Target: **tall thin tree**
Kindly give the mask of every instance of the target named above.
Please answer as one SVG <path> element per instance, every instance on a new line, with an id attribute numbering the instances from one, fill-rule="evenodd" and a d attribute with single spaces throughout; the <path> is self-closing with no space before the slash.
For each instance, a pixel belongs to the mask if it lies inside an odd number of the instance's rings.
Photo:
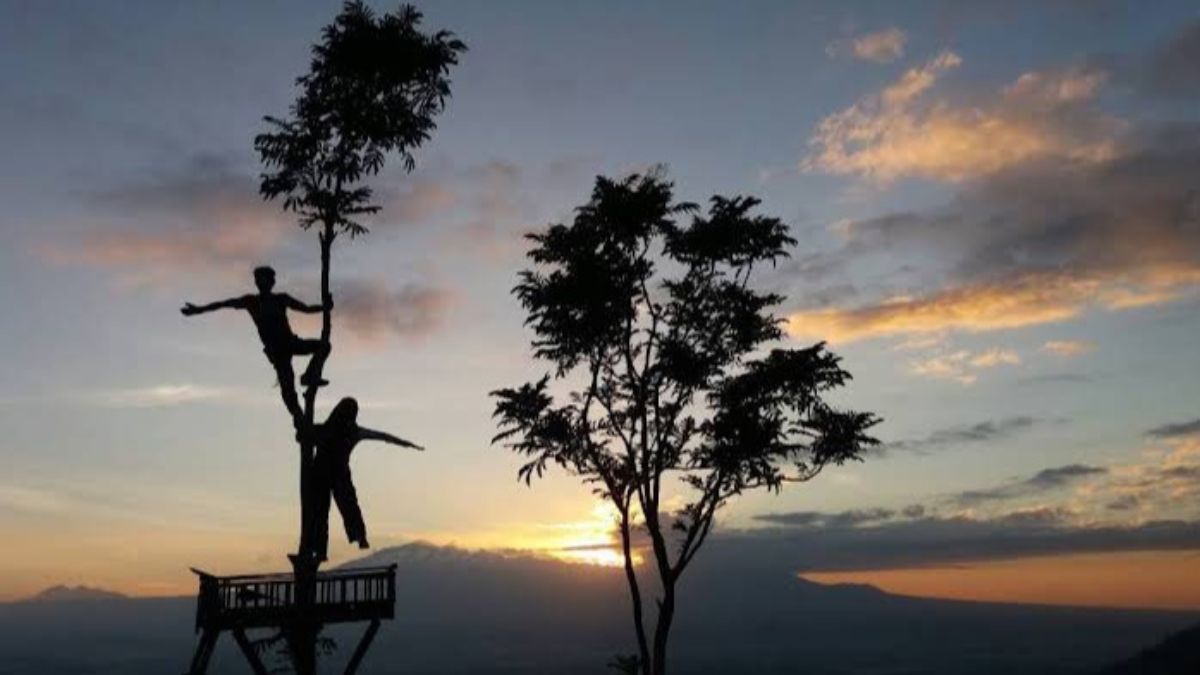
<path id="1" fill-rule="evenodd" d="M 266 117 L 270 130 L 257 136 L 254 143 L 265 169 L 261 177 L 260 193 L 268 200 L 282 198 L 283 208 L 297 214 L 301 228 L 318 230 L 321 263 L 322 341 L 330 343 L 332 333 L 330 280 L 331 253 L 335 240 L 344 235 L 354 238 L 368 231 L 359 218 L 379 211 L 366 180 L 380 171 L 388 154 L 397 154 L 408 172 L 416 166 L 413 151 L 429 138 L 450 94 L 449 71 L 467 47 L 449 31 L 421 32 L 421 12 L 405 4 L 396 12 L 378 15 L 360 1 L 346 2 L 333 23 L 324 28 L 320 42 L 313 46 L 310 71 L 296 80 L 300 93 L 286 118 Z M 309 492 L 314 449 L 310 440 L 300 441 L 301 479 L 301 553 L 308 551 L 310 525 L 312 521 Z M 318 387 L 310 384 L 304 393 L 303 425 L 312 426 Z M 318 355 L 313 380 L 320 380 L 325 358 Z"/>
<path id="2" fill-rule="evenodd" d="M 837 409 L 824 398 L 851 378 L 823 343 L 800 349 L 781 347 L 781 320 L 771 312 L 785 298 L 756 290 L 750 283 L 754 268 L 780 260 L 794 242 L 781 220 L 752 214 L 759 201 L 750 197 L 713 197 L 703 215 L 695 205 L 674 202 L 672 184 L 656 173 L 615 180 L 598 177 L 590 200 L 577 209 L 573 220 L 530 235 L 532 267 L 522 272 L 514 292 L 526 311 L 534 355 L 549 362 L 553 371 L 535 382 L 493 392 L 500 431 L 494 439 L 527 458 L 518 475 L 528 483 L 554 464 L 580 477 L 615 508 L 638 652 L 616 659 L 614 666 L 641 675 L 663 675 L 666 671 L 668 642 L 677 608 L 677 584 L 713 530 L 717 511 L 732 498 L 750 489 L 780 490 L 784 483 L 810 481 L 827 466 L 857 459 L 876 441 L 866 433 L 879 420 L 874 414 Z M 635 561 L 637 528 L 646 530 L 653 586 L 646 585 Z M 672 494 L 687 494 L 687 504 L 673 513 L 665 506 Z M 646 607 L 648 587 L 658 593 L 652 618 Z M 686 227 L 675 223 L 685 214 L 692 218 Z"/>

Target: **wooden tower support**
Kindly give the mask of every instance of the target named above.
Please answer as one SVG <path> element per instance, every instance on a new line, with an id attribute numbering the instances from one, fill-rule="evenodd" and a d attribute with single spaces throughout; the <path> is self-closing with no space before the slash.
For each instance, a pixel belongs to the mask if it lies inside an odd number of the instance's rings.
<path id="1" fill-rule="evenodd" d="M 304 569 L 297 562 L 294 573 L 218 577 L 193 568 L 200 580 L 195 627 L 199 637 L 187 675 L 206 675 L 210 658 L 221 633 L 229 630 L 255 675 L 267 675 L 268 671 L 246 634 L 246 630 L 274 628 L 282 634 L 298 675 L 316 675 L 316 638 L 324 625 L 337 623 L 369 622 L 344 671 L 348 675 L 356 673 L 382 622 L 394 618 L 396 566 L 351 569 L 323 572 Z"/>

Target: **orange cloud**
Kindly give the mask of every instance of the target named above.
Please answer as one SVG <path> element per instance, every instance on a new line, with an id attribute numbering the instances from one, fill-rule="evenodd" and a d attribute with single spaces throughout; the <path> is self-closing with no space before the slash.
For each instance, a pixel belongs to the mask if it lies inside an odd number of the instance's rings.
<path id="1" fill-rule="evenodd" d="M 885 336 L 935 333 L 950 330 L 977 332 L 1017 328 L 1071 319 L 1096 304 L 1112 311 L 1173 300 L 1200 284 L 1200 268 L 1180 265 L 1127 274 L 1108 274 L 1028 273 L 1003 282 L 985 282 L 963 285 L 933 292 L 924 296 L 895 298 L 876 304 L 852 309 L 830 308 L 795 312 L 787 318 L 787 332 L 794 337 L 827 339 L 832 342 L 844 342 Z"/>
<path id="2" fill-rule="evenodd" d="M 1004 89 L 979 101 L 955 102 L 926 96 L 944 74 L 962 64 L 960 56 L 946 50 L 922 66 L 909 69 L 895 83 L 824 119 L 809 140 L 815 151 L 802 163 L 803 169 L 855 175 L 885 183 L 908 175 L 955 182 L 992 173 L 1037 159 L 1050 158 L 1089 163 L 1110 159 L 1118 153 L 1114 137 L 1124 125 L 1090 106 L 1105 78 L 1101 72 L 1078 70 L 1024 74 Z"/>

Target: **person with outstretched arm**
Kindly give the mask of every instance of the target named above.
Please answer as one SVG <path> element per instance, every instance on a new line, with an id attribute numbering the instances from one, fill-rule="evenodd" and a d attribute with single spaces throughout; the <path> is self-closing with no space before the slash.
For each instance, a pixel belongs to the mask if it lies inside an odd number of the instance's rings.
<path id="1" fill-rule="evenodd" d="M 329 354 L 329 344 L 319 339 L 306 339 L 296 336 L 292 330 L 287 317 L 287 310 L 313 314 L 322 312 L 327 307 L 306 304 L 286 293 L 274 293 L 275 272 L 271 267 L 263 266 L 254 270 L 254 280 L 259 292 L 203 305 L 186 303 L 181 311 L 186 317 L 222 309 L 245 310 L 250 314 L 262 342 L 263 350 L 276 372 L 283 400 L 298 429 L 303 417 L 296 390 L 292 358 L 298 355 L 313 355 L 300 381 L 303 386 L 328 384 L 325 380 L 316 379 L 315 366 Z M 332 310 L 332 299 L 328 307 Z"/>
<path id="2" fill-rule="evenodd" d="M 311 499 L 310 550 L 305 552 L 319 560 L 327 559 L 329 513 L 331 497 L 341 514 L 348 541 L 358 544 L 360 550 L 369 548 L 365 524 L 353 482 L 349 463 L 351 452 L 360 441 L 373 440 L 422 451 L 423 447 L 390 434 L 362 427 L 357 424 L 358 403 L 355 398 L 345 397 L 338 402 L 330 413 L 325 422 L 300 433 L 301 440 L 310 440 L 315 446 Z"/>

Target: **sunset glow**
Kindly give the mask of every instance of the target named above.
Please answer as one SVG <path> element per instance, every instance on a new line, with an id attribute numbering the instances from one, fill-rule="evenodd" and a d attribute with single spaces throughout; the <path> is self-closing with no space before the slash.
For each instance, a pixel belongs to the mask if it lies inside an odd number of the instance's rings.
<path id="1" fill-rule="evenodd" d="M 989 602 L 1006 602 L 1074 606 L 1200 610 L 1200 553 L 1193 551 L 1148 551 L 1138 553 L 1095 555 L 1077 555 L 968 563 L 953 566 L 853 572 L 803 573 L 803 578 L 823 584 L 855 583 L 872 585 L 889 592 L 903 595 Z"/>
<path id="2" fill-rule="evenodd" d="M 772 310 L 784 334 L 761 348 L 803 349 L 823 340 L 852 378 L 827 392 L 830 407 L 878 415 L 878 445 L 863 461 L 827 466 L 815 480 L 737 494 L 722 507 L 697 559 L 718 548 L 731 559 L 825 583 L 867 583 L 900 594 L 999 602 L 1200 609 L 1200 112 L 1196 57 L 1200 25 L 1194 1 L 1046 3 L 672 2 L 528 3 L 418 2 L 426 27 L 451 30 L 470 47 L 453 70 L 444 109 L 407 166 L 389 153 L 379 174 L 364 177 L 379 212 L 361 214 L 367 235 L 338 237 L 331 253 L 332 351 L 313 419 L 320 422 L 342 396 L 360 401 L 360 425 L 411 440 L 425 451 L 364 440 L 349 461 L 368 536 L 349 537 L 331 510 L 329 567 L 417 543 L 611 568 L 624 563 L 613 510 L 581 478 L 551 461 L 530 485 L 517 476 L 529 458 L 502 446 L 492 391 L 555 373 L 555 364 L 536 357 L 527 309 L 511 291 L 531 263 L 527 234 L 572 220 L 601 175 L 616 178 L 657 166 L 681 203 L 747 195 L 795 241 L 787 257 L 757 265 L 745 283 L 782 298 Z M 255 266 L 276 268 L 278 289 L 307 304 L 322 298 L 318 235 L 260 192 L 262 116 L 290 111 L 313 44 L 341 2 L 298 0 L 286 3 L 0 2 L 0 204 L 0 297 L 4 359 L 0 396 L 0 603 L 59 584 L 96 586 L 138 596 L 189 595 L 196 589 L 191 567 L 227 574 L 286 570 L 300 530 L 296 430 L 252 320 L 241 310 L 185 319 L 181 306 L 253 294 Z M 663 518 L 693 497 L 669 470 L 663 486 Z M 292 311 L 289 327 L 302 340 L 318 336 L 323 316 Z M 651 575 L 653 558 L 638 531 L 633 561 Z M 549 385 L 564 403 L 578 373 Z M 700 411 L 710 401 L 701 394 L 679 406 Z M 574 566 L 566 576 L 606 575 Z"/>

